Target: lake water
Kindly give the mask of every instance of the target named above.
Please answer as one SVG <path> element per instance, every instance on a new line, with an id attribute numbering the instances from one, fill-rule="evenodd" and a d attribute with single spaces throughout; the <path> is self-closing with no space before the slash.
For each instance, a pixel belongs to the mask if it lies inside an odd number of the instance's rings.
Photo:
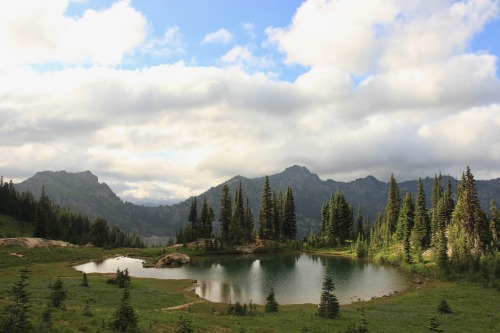
<path id="1" fill-rule="evenodd" d="M 281 255 L 260 255 L 228 256 L 208 258 L 195 258 L 191 264 L 176 268 L 143 268 L 142 260 L 125 257 L 119 257 L 105 260 L 101 262 L 93 262 L 77 266 L 76 269 L 88 273 L 114 273 L 118 269 L 123 270 L 127 268 L 131 276 L 164 279 L 197 279 L 196 293 L 201 297 L 214 302 L 232 302 L 265 304 L 265 299 L 272 286 L 279 304 L 319 303 L 323 279 L 327 268 L 332 272 L 336 288 L 334 292 L 341 303 L 346 304 L 359 299 L 365 300 L 408 289 L 413 281 L 411 275 L 391 266 L 341 257 L 310 255 L 311 254 Z"/>

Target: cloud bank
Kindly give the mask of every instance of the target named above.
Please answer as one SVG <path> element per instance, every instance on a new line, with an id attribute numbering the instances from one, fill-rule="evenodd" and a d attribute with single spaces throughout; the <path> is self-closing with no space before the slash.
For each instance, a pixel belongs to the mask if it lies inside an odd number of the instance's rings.
<path id="1" fill-rule="evenodd" d="M 0 3 L 0 170 L 5 177 L 20 181 L 42 170 L 92 171 L 127 200 L 151 199 L 177 201 L 199 193 L 235 175 L 253 177 L 278 172 L 293 164 L 304 165 L 321 177 L 348 181 L 371 174 L 386 180 L 392 171 L 401 180 L 432 175 L 439 171 L 457 176 L 469 164 L 477 178 L 500 178 L 500 89 L 496 55 L 469 49 L 470 41 L 498 16 L 499 2 L 483 0 L 460 1 L 310 0 L 303 3 L 286 27 L 267 27 L 263 46 L 280 53 L 285 66 L 299 65 L 307 70 L 291 82 L 277 79 L 269 70 L 272 63 L 281 59 L 254 54 L 252 47 L 237 45 L 219 56 L 223 66 L 200 66 L 183 61 L 156 65 L 124 66 L 128 55 L 144 52 L 152 54 L 176 45 L 178 51 L 182 49 L 179 27 L 169 28 L 161 40 L 150 37 L 147 18 L 128 1 L 120 1 L 105 9 L 85 11 L 80 17 L 69 17 L 64 14 L 69 1 L 48 1 L 25 1 Z M 228 43 L 235 37 L 225 29 L 205 35 L 203 43 Z M 244 70 L 251 61 L 253 71 Z M 47 71 L 46 65 L 58 65 Z"/>

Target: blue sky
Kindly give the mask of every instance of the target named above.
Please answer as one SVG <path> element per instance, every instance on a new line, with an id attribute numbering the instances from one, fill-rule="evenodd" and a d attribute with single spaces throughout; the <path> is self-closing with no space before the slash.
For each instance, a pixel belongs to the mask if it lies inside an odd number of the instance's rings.
<path id="1" fill-rule="evenodd" d="M 500 88 L 498 59 L 500 55 L 500 0 L 361 0 L 253 1 L 67 0 L 21 0 L 16 2 L 0 0 L 0 171 L 4 177 L 19 182 L 42 170 L 91 171 L 126 200 L 175 202 L 200 193 L 236 175 L 255 177 L 278 172 L 293 164 L 304 165 L 322 178 L 348 181 L 371 175 L 386 181 L 392 172 L 400 180 L 431 176 L 438 171 L 458 177 L 468 164 L 478 179 L 500 178 Z"/>

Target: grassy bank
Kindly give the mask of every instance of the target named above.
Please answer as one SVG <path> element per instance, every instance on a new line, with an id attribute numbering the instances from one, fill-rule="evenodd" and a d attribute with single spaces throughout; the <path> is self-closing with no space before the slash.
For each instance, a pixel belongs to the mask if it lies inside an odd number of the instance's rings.
<path id="1" fill-rule="evenodd" d="M 357 303 L 341 307 L 341 316 L 334 320 L 325 320 L 316 316 L 316 304 L 281 306 L 279 314 L 265 314 L 261 305 L 244 317 L 226 315 L 227 304 L 219 304 L 207 302 L 193 304 L 192 306 L 176 310 L 166 309 L 200 300 L 193 292 L 184 289 L 192 285 L 192 281 L 186 280 L 181 281 L 132 278 L 131 291 L 131 303 L 139 318 L 139 327 L 142 332 L 176 332 L 180 315 L 191 320 L 194 328 L 200 332 L 338 332 L 344 330 L 352 320 L 359 323 L 361 315 L 358 309 L 364 308 L 369 332 L 426 332 L 430 316 L 437 314 L 437 306 L 443 297 L 452 308 L 453 314 L 437 316 L 445 332 L 497 332 L 500 328 L 499 323 L 500 296 L 497 291 L 483 288 L 477 284 L 452 282 L 431 282 L 426 287 L 367 302 Z M 74 270 L 71 266 L 79 262 L 120 254 L 130 253 L 139 256 L 152 258 L 164 252 L 162 248 L 154 248 L 138 250 L 124 249 L 105 250 L 91 247 L 73 248 L 51 248 L 29 249 L 6 247 L 0 249 L 0 275 L 2 279 L 0 286 L 0 309 L 8 302 L 10 289 L 19 276 L 19 270 L 26 261 L 30 259 L 32 272 L 27 289 L 32 304 L 31 313 L 35 327 L 38 325 L 50 292 L 49 286 L 59 275 L 69 292 L 65 310 L 53 310 L 54 332 L 109 332 L 108 324 L 120 301 L 122 290 L 106 282 L 113 275 L 88 274 L 89 288 L 81 286 L 82 274 Z"/>

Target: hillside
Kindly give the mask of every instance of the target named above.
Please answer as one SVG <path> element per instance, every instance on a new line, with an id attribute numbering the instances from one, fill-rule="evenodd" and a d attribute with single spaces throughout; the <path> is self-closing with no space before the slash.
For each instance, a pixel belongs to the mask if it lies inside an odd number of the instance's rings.
<path id="1" fill-rule="evenodd" d="M 43 185 L 48 196 L 58 204 L 86 214 L 92 219 L 97 216 L 101 216 L 126 231 L 134 230 L 144 236 L 174 236 L 176 231 L 186 223 L 192 198 L 171 206 L 147 207 L 124 202 L 104 183 L 99 183 L 98 178 L 89 171 L 74 173 L 62 171 L 54 172 L 44 171 L 15 186 L 20 191 L 29 190 L 38 198 Z M 338 182 L 330 179 L 325 181 L 304 167 L 292 166 L 277 174 L 269 176 L 270 186 L 274 191 L 285 190 L 289 184 L 293 188 L 296 206 L 299 237 L 310 234 L 311 228 L 317 229 L 320 222 L 320 208 L 322 203 L 328 200 L 331 194 L 337 191 L 343 192 L 356 211 L 359 204 L 364 215 L 374 218 L 377 212 L 385 207 L 389 184 L 370 176 L 349 182 Z M 224 184 L 228 184 L 232 196 L 241 180 L 244 195 L 248 196 L 253 210 L 256 224 L 260 207 L 260 199 L 264 177 L 250 179 L 242 176 L 237 176 L 198 195 L 198 205 L 201 206 L 201 201 L 205 196 L 208 202 L 213 204 L 217 218 L 219 211 L 219 201 L 221 190 Z M 476 181 L 482 208 L 488 210 L 489 202 L 493 197 L 500 203 L 500 179 Z M 416 193 L 417 180 L 398 183 L 402 192 Z M 430 201 L 433 178 L 423 179 L 427 200 Z M 453 189 L 456 184 L 456 179 L 452 179 Z M 443 187 L 447 178 L 443 177 Z"/>

